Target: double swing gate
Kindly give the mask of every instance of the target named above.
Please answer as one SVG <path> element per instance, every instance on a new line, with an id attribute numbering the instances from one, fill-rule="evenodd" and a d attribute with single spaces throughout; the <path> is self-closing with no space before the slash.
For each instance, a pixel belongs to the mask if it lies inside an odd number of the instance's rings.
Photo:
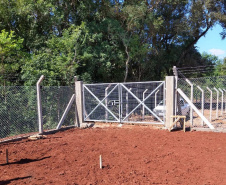
<path id="1" fill-rule="evenodd" d="M 83 84 L 83 107 L 84 121 L 116 122 L 125 123 L 143 123 L 160 124 L 164 124 L 165 116 L 165 81 L 152 81 L 150 82 L 144 82 L 122 83 L 113 83 L 91 84 Z M 162 110 L 160 114 L 156 109 Z"/>

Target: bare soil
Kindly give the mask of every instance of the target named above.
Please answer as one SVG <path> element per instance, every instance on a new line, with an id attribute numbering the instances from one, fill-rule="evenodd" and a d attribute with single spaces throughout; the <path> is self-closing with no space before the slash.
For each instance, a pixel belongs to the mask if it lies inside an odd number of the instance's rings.
<path id="1" fill-rule="evenodd" d="M 188 132 L 178 131 L 170 132 L 166 130 L 155 129 L 147 126 L 134 126 L 129 126 L 76 129 L 72 129 L 46 136 L 47 138 L 34 141 L 30 141 L 27 139 L 15 142 L 0 144 L 0 184 L 61 184 L 154 184 L 226 184 L 226 133 L 200 132 Z M 5 152 L 7 148 L 9 152 L 9 164 L 6 164 Z M 100 169 L 99 158 L 102 154 L 103 164 L 103 169 Z"/>

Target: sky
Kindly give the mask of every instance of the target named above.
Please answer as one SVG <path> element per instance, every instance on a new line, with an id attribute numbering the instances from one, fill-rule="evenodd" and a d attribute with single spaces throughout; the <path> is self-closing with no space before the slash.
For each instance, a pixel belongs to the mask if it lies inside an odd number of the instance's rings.
<path id="1" fill-rule="evenodd" d="M 218 33 L 222 32 L 222 29 L 220 25 L 216 25 L 216 26 L 211 29 L 213 30 L 208 30 L 207 34 L 201 38 L 199 40 L 196 45 L 195 45 L 200 53 L 206 52 L 210 54 L 218 56 L 219 59 L 224 59 L 222 58 L 226 57 L 226 39 L 222 40 L 220 34 Z"/>

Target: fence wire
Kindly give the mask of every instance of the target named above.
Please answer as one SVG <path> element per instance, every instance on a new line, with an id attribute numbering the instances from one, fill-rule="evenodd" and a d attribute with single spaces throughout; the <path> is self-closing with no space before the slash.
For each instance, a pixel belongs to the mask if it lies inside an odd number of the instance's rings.
<path id="1" fill-rule="evenodd" d="M 37 94 L 35 86 L 0 86 L 0 142 L 9 139 L 17 137 L 21 137 L 26 135 L 30 135 L 38 132 L 38 125 L 37 102 Z M 74 92 L 74 87 L 70 87 L 66 86 L 62 87 L 51 87 L 43 86 L 41 90 L 42 103 L 43 119 L 43 126 L 44 130 L 56 129 L 56 127 L 63 113 L 66 108 L 69 101 Z M 63 126 L 74 125 L 75 115 L 75 104 L 74 102 L 64 122 Z"/>
<path id="2" fill-rule="evenodd" d="M 46 130 L 55 129 L 61 118 L 70 100 L 70 99 L 74 93 L 74 87 L 66 86 L 44 86 L 46 87 L 42 87 L 41 94 L 42 92 L 42 102 L 43 122 L 43 129 Z M 64 126 L 74 125 L 75 115 L 75 103 L 73 103 L 73 105 L 70 110 L 64 122 Z"/>
<path id="3" fill-rule="evenodd" d="M 225 122 L 226 116 L 226 76 L 220 76 L 218 77 L 211 77 L 193 78 L 187 79 L 183 78 L 179 78 L 177 83 L 177 87 L 181 89 L 192 101 L 192 102 L 205 117 L 216 127 L 225 127 L 226 129 L 226 120 Z M 193 126 L 206 126 L 198 115 L 193 111 Z M 190 115 L 188 113 L 188 119 L 190 119 Z"/>
<path id="4" fill-rule="evenodd" d="M 3 138 L 11 136 L 23 134 L 33 132 L 37 132 L 38 130 L 37 119 L 37 106 L 36 91 L 36 87 L 30 86 L 32 87 L 10 86 L 6 86 L 4 87 L 0 87 L 0 100 L 1 98 L 0 105 L 0 138 Z"/>

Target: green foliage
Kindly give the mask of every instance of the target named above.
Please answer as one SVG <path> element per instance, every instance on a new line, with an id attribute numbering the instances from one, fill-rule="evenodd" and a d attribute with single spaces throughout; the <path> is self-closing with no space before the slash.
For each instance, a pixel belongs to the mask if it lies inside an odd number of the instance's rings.
<path id="1" fill-rule="evenodd" d="M 135 0 L 129 1 L 93 1 L 65 0 L 61 1 L 55 0 L 41 0 L 37 1 L 33 0 L 13 0 L 11 1 L 0 1 L 0 29 L 5 31 L 2 31 L 0 40 L 1 72 L 17 75 L 15 84 L 20 84 L 33 85 L 43 73 L 48 79 L 45 85 L 67 85 L 71 83 L 74 75 L 79 76 L 79 79 L 89 82 L 106 82 L 152 80 L 158 80 L 163 79 L 165 75 L 172 75 L 172 66 L 184 67 L 188 66 L 207 65 L 209 62 L 203 58 L 194 47 L 197 41 L 208 32 L 209 29 L 219 22 L 225 29 L 225 4 L 223 0 L 210 0 L 206 1 L 200 0 L 195 1 L 183 0 L 168 1 L 164 0 L 152 1 Z M 7 75 L 6 80 L 0 82 L 3 84 L 12 83 Z M 2 48 L 5 39 L 8 40 L 4 45 L 4 52 Z"/>
<path id="2" fill-rule="evenodd" d="M 22 56 L 24 56 L 24 54 L 21 50 L 23 41 L 23 39 L 19 38 L 17 39 L 13 31 L 8 32 L 4 30 L 2 30 L 0 34 L 0 76 L 1 74 L 0 81 L 1 83 L 8 84 L 8 81 L 5 80 L 8 80 L 4 78 L 4 74 L 8 74 L 8 75 L 12 74 L 17 73 L 20 71 L 20 68 L 22 65 L 19 59 L 18 58 Z"/>
<path id="3" fill-rule="evenodd" d="M 222 76 L 226 75 L 226 58 L 222 59 L 224 60 L 218 60 L 216 63 L 215 75 L 218 76 Z"/>

